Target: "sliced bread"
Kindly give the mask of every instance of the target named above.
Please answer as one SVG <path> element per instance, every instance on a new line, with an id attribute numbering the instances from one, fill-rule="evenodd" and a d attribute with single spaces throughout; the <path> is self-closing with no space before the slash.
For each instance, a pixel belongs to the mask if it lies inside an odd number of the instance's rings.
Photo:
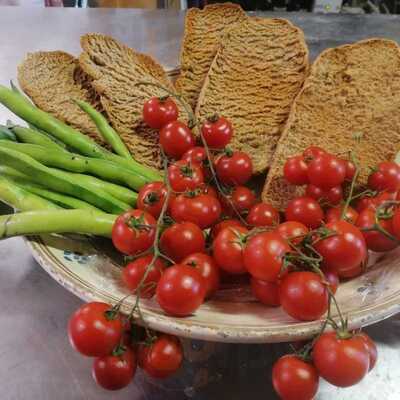
<path id="1" fill-rule="evenodd" d="M 371 39 L 327 50 L 320 54 L 312 66 L 310 74 L 295 101 L 286 126 L 278 145 L 263 192 L 263 200 L 268 201 L 280 209 L 284 208 L 289 200 L 302 191 L 286 183 L 283 177 L 283 165 L 288 157 L 300 153 L 309 145 L 316 145 L 336 154 L 353 150 L 360 161 L 361 173 L 361 182 L 365 183 L 371 167 L 381 161 L 391 159 L 400 148 L 400 49 L 396 42 L 383 39 Z M 355 137 L 362 138 L 355 141 Z"/>
<path id="2" fill-rule="evenodd" d="M 223 38 L 220 48 L 213 61 L 203 86 L 196 109 L 196 115 L 201 120 L 216 113 L 229 119 L 233 125 L 234 135 L 230 147 L 236 150 L 242 150 L 251 156 L 255 172 L 263 172 L 269 165 L 293 102 L 306 77 L 308 68 L 308 52 L 302 31 L 288 21 L 281 19 L 248 18 L 247 20 L 232 27 Z"/>

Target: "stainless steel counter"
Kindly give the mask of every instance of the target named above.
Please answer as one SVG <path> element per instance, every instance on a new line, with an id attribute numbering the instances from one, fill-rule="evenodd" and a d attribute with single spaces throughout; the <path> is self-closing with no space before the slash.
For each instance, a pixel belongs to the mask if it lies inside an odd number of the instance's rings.
<path id="1" fill-rule="evenodd" d="M 0 242 L 0 400 L 130 400 L 233 399 L 274 399 L 270 378 L 271 365 L 278 356 L 287 351 L 286 345 L 218 345 L 202 342 L 186 342 L 186 363 L 180 374 L 174 379 L 163 382 L 151 382 L 139 373 L 131 387 L 117 393 L 109 393 L 97 388 L 90 376 L 90 360 L 77 355 L 69 346 L 66 334 L 66 327 L 69 316 L 81 303 L 53 280 L 36 264 L 20 237 Z M 16 76 L 16 66 L 28 51 L 61 49 L 74 54 L 79 54 L 79 35 L 92 31 L 110 34 L 141 51 L 151 54 L 167 65 L 175 65 L 178 56 L 184 16 L 176 12 L 124 10 L 14 8 L 0 7 L 0 83 L 6 83 Z M 400 318 L 394 317 L 366 330 L 379 344 L 379 362 L 374 371 L 359 385 L 342 391 L 322 382 L 318 400 L 348 400 L 356 398 L 367 400 L 400 400 L 400 390 L 398 383 L 400 376 Z M 287 17 L 304 29 L 312 57 L 325 48 L 373 36 L 383 36 L 400 41 L 400 18 L 393 16 L 323 16 L 308 14 L 288 14 Z M 11 115 L 0 107 L 0 123 Z"/>

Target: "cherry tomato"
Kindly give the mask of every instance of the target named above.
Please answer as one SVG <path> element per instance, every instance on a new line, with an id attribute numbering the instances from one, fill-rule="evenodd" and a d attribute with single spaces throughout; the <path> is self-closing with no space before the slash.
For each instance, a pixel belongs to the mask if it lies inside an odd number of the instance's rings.
<path id="1" fill-rule="evenodd" d="M 274 388 L 282 400 L 312 400 L 318 391 L 319 383 L 319 376 L 315 367 L 310 363 L 304 361 L 295 355 L 285 355 L 277 360 L 273 366 L 272 375 L 272 379 Z"/>
<path id="2" fill-rule="evenodd" d="M 243 225 L 239 220 L 235 219 L 226 219 L 213 226 L 211 230 L 211 238 L 214 240 L 222 229 L 226 228 L 231 227 L 243 227 Z"/>
<path id="3" fill-rule="evenodd" d="M 252 176 L 253 170 L 252 162 L 250 158 L 245 152 L 236 151 L 231 153 L 224 155 L 217 159 L 216 164 L 216 172 L 219 179 L 223 184 L 230 185 L 244 185 L 250 178 Z"/>
<path id="4" fill-rule="evenodd" d="M 393 233 L 399 240 L 400 238 L 400 208 L 397 208 L 393 215 L 392 224 Z"/>
<path id="5" fill-rule="evenodd" d="M 314 199 L 321 202 L 325 201 L 332 205 L 336 205 L 340 203 L 343 198 L 343 191 L 341 186 L 336 186 L 331 188 L 327 190 L 324 190 L 314 185 L 310 184 L 306 187 L 305 195 Z"/>
<path id="6" fill-rule="evenodd" d="M 199 188 L 203 194 L 207 194 L 216 198 L 218 198 L 218 194 L 216 190 L 213 186 L 205 184 Z"/>
<path id="7" fill-rule="evenodd" d="M 201 130 L 203 137 L 209 147 L 215 149 L 223 149 L 230 141 L 232 137 L 233 133 L 233 129 L 231 124 L 225 117 L 212 116 L 203 123 Z"/>
<path id="8" fill-rule="evenodd" d="M 152 215 L 145 211 L 134 209 L 126 212 L 118 217 L 114 223 L 112 230 L 112 241 L 115 247 L 124 254 L 133 255 L 146 251 L 152 246 L 155 238 L 155 233 L 157 221 L 155 219 Z"/>
<path id="9" fill-rule="evenodd" d="M 354 267 L 354 268 L 346 270 L 340 271 L 340 278 L 345 279 L 353 278 L 362 274 L 364 270 L 364 264 L 360 264 L 360 265 Z"/>
<path id="10" fill-rule="evenodd" d="M 177 120 L 179 115 L 179 111 L 177 106 L 174 100 L 170 97 L 164 97 L 162 98 L 154 97 L 144 103 L 143 110 L 143 119 L 145 123 L 149 126 L 154 129 L 160 129 L 164 126 L 170 122 Z"/>
<path id="11" fill-rule="evenodd" d="M 310 146 L 304 150 L 303 155 L 303 156 L 306 161 L 310 161 L 318 157 L 327 153 L 325 150 L 320 147 L 316 146 Z"/>
<path id="12" fill-rule="evenodd" d="M 249 232 L 245 227 L 237 226 L 239 227 L 228 227 L 221 230 L 213 241 L 213 256 L 218 266 L 225 271 L 234 274 L 238 274 L 247 273 L 243 261 L 244 236 Z"/>
<path id="13" fill-rule="evenodd" d="M 184 153 L 195 146 L 196 141 L 194 136 L 192 132 L 186 124 L 180 121 L 173 121 L 163 126 L 159 133 L 159 142 L 166 155 L 176 159 L 180 159 Z"/>
<path id="14" fill-rule="evenodd" d="M 92 374 L 94 379 L 98 385 L 107 390 L 119 390 L 127 386 L 132 380 L 135 374 L 137 366 L 136 356 L 131 349 L 127 349 L 120 355 L 110 355 L 97 358 L 94 361 L 92 369 Z"/>
<path id="15" fill-rule="evenodd" d="M 220 198 L 224 213 L 225 214 L 231 216 L 235 216 L 237 213 L 242 214 L 249 211 L 250 208 L 255 204 L 257 200 L 255 195 L 253 191 L 248 188 L 244 186 L 235 186 L 227 197 L 227 198 L 221 195 Z"/>
<path id="16" fill-rule="evenodd" d="M 279 214 L 277 210 L 273 206 L 268 203 L 257 203 L 251 208 L 249 213 L 247 216 L 246 220 L 249 225 L 256 226 L 275 226 L 279 224 Z"/>
<path id="17" fill-rule="evenodd" d="M 162 182 L 153 182 L 145 185 L 141 188 L 138 194 L 137 203 L 137 208 L 141 210 L 145 211 L 151 214 L 154 218 L 158 218 L 161 212 L 167 193 L 167 189 Z"/>
<path id="18" fill-rule="evenodd" d="M 349 160 L 343 160 L 344 164 L 345 164 L 346 172 L 345 180 L 351 182 L 353 179 L 356 172 L 356 167 L 354 163 Z"/>
<path id="19" fill-rule="evenodd" d="M 195 268 L 180 264 L 176 264 L 165 270 L 158 283 L 156 291 L 157 300 L 161 308 L 167 313 L 174 316 L 187 316 L 195 312 L 204 301 L 206 293 L 206 284 L 200 272 Z"/>
<path id="20" fill-rule="evenodd" d="M 139 346 L 138 355 L 139 366 L 150 376 L 154 378 L 166 378 L 174 374 L 181 366 L 183 359 L 183 351 L 182 346 L 178 338 L 170 335 L 162 334 L 157 338 L 155 342 L 149 345 L 143 344 Z"/>
<path id="21" fill-rule="evenodd" d="M 326 286 L 319 275 L 313 272 L 304 271 L 298 272 L 290 272 L 282 279 L 279 290 L 279 295 L 282 308 L 287 314 L 296 319 L 302 321 L 311 321 L 319 319 L 328 309 L 328 291 Z"/>
<path id="22" fill-rule="evenodd" d="M 209 168 L 208 165 L 208 160 L 206 151 L 204 147 L 197 146 L 190 149 L 182 155 L 181 160 L 183 160 L 191 163 L 192 164 L 197 164 L 201 166 L 204 177 L 207 178 L 209 177 L 211 173 Z"/>
<path id="23" fill-rule="evenodd" d="M 378 355 L 377 348 L 375 343 L 365 332 L 361 332 L 357 334 L 357 336 L 362 338 L 368 350 L 369 356 L 369 371 L 370 371 L 375 367 Z"/>
<path id="24" fill-rule="evenodd" d="M 357 210 L 359 213 L 368 208 L 369 209 L 374 210 L 385 202 L 395 200 L 396 198 L 396 194 L 395 192 L 391 193 L 391 192 L 384 191 L 380 193 L 373 197 L 364 197 L 359 200 L 357 204 Z"/>
<path id="25" fill-rule="evenodd" d="M 332 207 L 327 210 L 325 217 L 325 222 L 327 223 L 334 222 L 338 221 L 342 219 L 341 217 L 342 215 L 343 207 Z M 346 212 L 343 219 L 344 220 L 352 224 L 355 224 L 358 217 L 358 212 L 354 209 L 352 207 L 348 206 L 346 210 Z"/>
<path id="26" fill-rule="evenodd" d="M 94 357 L 98 357 L 107 356 L 111 354 L 114 348 L 118 345 L 122 335 L 123 327 L 120 317 L 111 311 L 112 307 L 107 304 L 99 302 L 91 302 L 83 305 L 73 314 L 69 321 L 68 328 L 68 333 L 70 342 L 74 349 L 85 356 Z"/>
<path id="27" fill-rule="evenodd" d="M 371 189 L 381 191 L 385 190 L 389 192 L 395 192 L 400 189 L 400 166 L 394 162 L 385 161 L 378 164 L 377 170 L 370 175 L 368 181 L 368 185 Z"/>
<path id="28" fill-rule="evenodd" d="M 146 271 L 153 259 L 153 255 L 149 254 L 136 259 L 125 266 L 122 271 L 122 279 L 125 285 L 133 292 L 135 292 L 143 277 Z M 160 278 L 163 271 L 166 267 L 165 263 L 161 258 L 157 258 L 154 263 L 144 281 L 143 286 L 140 292 L 140 297 L 145 298 L 151 298 L 155 292 L 156 285 Z"/>
<path id="29" fill-rule="evenodd" d="M 324 216 L 322 209 L 316 200 L 309 197 L 297 197 L 290 201 L 287 206 L 285 213 L 286 219 L 288 221 L 295 221 L 299 222 L 303 224 L 309 228 L 314 229 L 320 226 L 323 220 Z"/>
<path id="30" fill-rule="evenodd" d="M 276 282 L 281 275 L 284 256 L 292 250 L 286 240 L 276 232 L 264 232 L 252 236 L 247 242 L 243 254 L 244 264 L 247 270 L 253 277 L 270 282 Z"/>
<path id="31" fill-rule="evenodd" d="M 219 219 L 221 212 L 221 205 L 217 198 L 206 194 L 201 194 L 193 196 L 184 194 L 178 196 L 172 200 L 170 208 L 171 217 L 177 222 L 191 222 L 197 225 L 202 229 L 209 228 Z"/>
<path id="32" fill-rule="evenodd" d="M 342 184 L 346 176 L 346 170 L 345 166 L 342 161 L 333 155 L 325 153 L 319 156 L 312 160 L 308 165 L 308 177 L 310 183 L 325 190 L 329 189 L 333 187 L 338 186 Z"/>
<path id="33" fill-rule="evenodd" d="M 284 239 L 289 240 L 294 244 L 297 245 L 303 240 L 305 235 L 309 232 L 308 228 L 303 224 L 299 222 L 293 221 L 289 221 L 282 223 L 277 227 L 277 231 Z"/>
<path id="34" fill-rule="evenodd" d="M 362 380 L 369 370 L 369 361 L 370 355 L 363 339 L 357 335 L 351 337 L 347 339 L 341 339 L 336 332 L 328 332 L 322 334 L 316 341 L 313 348 L 313 362 L 319 373 L 325 380 L 334 385 L 340 387 L 347 387 L 355 384 Z"/>
<path id="35" fill-rule="evenodd" d="M 168 176 L 171 187 L 174 191 L 179 192 L 184 192 L 188 190 L 194 190 L 199 187 L 204 183 L 204 177 L 202 171 L 201 166 L 197 164 L 193 164 L 184 160 L 180 160 L 172 164 L 168 168 Z"/>
<path id="36" fill-rule="evenodd" d="M 252 277 L 251 280 L 251 289 L 254 296 L 262 303 L 268 306 L 280 306 L 279 291 L 279 284 L 275 282 L 269 282 L 260 280 L 256 278 Z"/>
<path id="37" fill-rule="evenodd" d="M 329 284 L 329 286 L 333 294 L 335 294 L 338 288 L 339 284 L 339 277 L 336 272 L 335 272 L 332 270 L 324 268 L 323 271 L 326 280 Z"/>
<path id="38" fill-rule="evenodd" d="M 368 208 L 375 209 L 375 207 L 373 203 L 373 198 L 371 197 L 363 197 L 359 199 L 356 205 L 356 211 L 359 213 Z"/>
<path id="39" fill-rule="evenodd" d="M 183 260 L 181 264 L 196 268 L 204 279 L 206 287 L 206 298 L 210 297 L 217 291 L 219 287 L 220 277 L 219 269 L 214 259 L 208 255 L 203 253 L 195 253 L 190 255 Z"/>
<path id="40" fill-rule="evenodd" d="M 307 171 L 308 171 L 308 167 L 302 155 L 297 155 L 299 156 L 294 156 L 287 159 L 284 165 L 283 173 L 286 180 L 290 183 L 294 185 L 306 185 L 309 181 Z"/>
<path id="41" fill-rule="evenodd" d="M 163 232 L 160 238 L 160 248 L 166 255 L 176 262 L 179 262 L 191 254 L 199 252 L 205 252 L 205 239 L 202 230 L 196 225 L 190 222 L 185 222 L 174 224 Z"/>

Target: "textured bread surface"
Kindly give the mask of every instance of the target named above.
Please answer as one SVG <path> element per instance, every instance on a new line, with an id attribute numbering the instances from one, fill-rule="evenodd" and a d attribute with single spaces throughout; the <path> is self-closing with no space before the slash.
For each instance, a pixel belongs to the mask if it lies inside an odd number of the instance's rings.
<path id="1" fill-rule="evenodd" d="M 308 52 L 303 33 L 288 21 L 281 19 L 248 18 L 227 32 L 205 80 L 196 109 L 196 114 L 201 120 L 216 113 L 229 119 L 233 125 L 234 133 L 233 139 L 229 146 L 236 150 L 244 151 L 251 156 L 255 173 L 263 172 L 269 165 L 293 102 L 301 87 L 307 74 L 308 64 Z"/>
<path id="2" fill-rule="evenodd" d="M 263 193 L 263 200 L 271 203 L 282 210 L 289 200 L 300 192 L 292 186 L 287 184 L 283 178 L 283 165 L 288 157 L 300 153 L 310 145 L 316 145 L 336 154 L 353 150 L 360 162 L 361 172 L 361 184 L 366 182 L 370 167 L 374 166 L 380 161 L 391 159 L 399 148 L 400 140 L 400 55 L 399 46 L 393 41 L 381 39 L 371 39 L 327 50 L 320 54 L 312 66 L 310 74 L 294 103 L 286 126 L 278 145 L 266 182 Z M 362 137 L 359 141 L 354 137 Z"/>
<path id="3" fill-rule="evenodd" d="M 94 138 L 102 144 L 101 138 L 96 133 L 97 129 L 90 119 L 76 104 L 71 101 L 73 99 L 83 100 L 90 103 L 99 110 L 101 109 L 99 99 L 91 86 L 89 77 L 83 72 L 79 66 L 78 60 L 71 55 L 60 51 L 54 51 L 50 52 L 37 52 L 28 54 L 26 58 L 18 67 L 18 81 L 23 91 L 29 96 L 36 106 L 83 132 Z"/>
<path id="4" fill-rule="evenodd" d="M 81 37 L 81 44 L 83 51 L 79 59 L 81 67 L 92 80 L 91 84 L 100 97 L 100 100 L 108 119 L 119 134 L 136 160 L 150 166 L 160 168 L 161 160 L 158 143 L 158 132 L 146 126 L 142 120 L 142 113 L 144 102 L 154 96 L 163 96 L 167 93 L 161 88 L 150 85 L 141 85 L 141 81 L 159 85 L 173 91 L 173 87 L 162 67 L 149 56 L 139 53 L 119 42 L 111 37 L 98 34 L 88 34 Z M 178 104 L 180 111 L 180 119 L 186 121 L 188 116 L 182 106 Z"/>
<path id="5" fill-rule="evenodd" d="M 185 30 L 182 45 L 180 63 L 181 71 L 175 85 L 179 93 L 183 95 L 193 109 L 195 108 L 203 83 L 212 62 L 219 47 L 222 36 L 226 30 L 236 23 L 248 18 L 240 6 L 230 3 L 207 5 L 203 10 L 196 8 L 189 9 L 186 15 L 185 22 Z"/>

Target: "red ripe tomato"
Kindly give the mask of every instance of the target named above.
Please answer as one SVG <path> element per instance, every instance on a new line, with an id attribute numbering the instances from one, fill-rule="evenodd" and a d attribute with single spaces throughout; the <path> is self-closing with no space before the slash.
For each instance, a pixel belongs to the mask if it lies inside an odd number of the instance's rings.
<path id="1" fill-rule="evenodd" d="M 156 340 L 155 342 L 149 345 L 143 344 L 139 345 L 138 356 L 139 366 L 150 376 L 154 378 L 166 378 L 174 374 L 181 366 L 183 359 L 183 350 L 179 339 L 171 335 L 161 334 Z"/>
<path id="2" fill-rule="evenodd" d="M 143 110 L 143 119 L 146 124 L 150 127 L 154 129 L 160 129 L 164 126 L 170 122 L 177 120 L 179 115 L 179 111 L 177 106 L 174 100 L 170 97 L 164 97 L 160 98 L 154 97 L 144 103 Z"/>
<path id="3" fill-rule="evenodd" d="M 254 296 L 262 303 L 268 306 L 273 306 L 275 307 L 280 305 L 279 292 L 279 284 L 275 282 L 269 282 L 260 280 L 253 277 L 251 279 L 251 289 Z"/>
<path id="4" fill-rule="evenodd" d="M 111 311 L 112 307 L 110 305 L 100 302 L 92 302 L 83 305 L 73 314 L 69 321 L 68 328 L 68 333 L 70 342 L 74 349 L 85 356 L 94 357 L 109 356 L 119 343 L 123 332 L 123 325 L 120 317 Z"/>
<path id="5" fill-rule="evenodd" d="M 202 253 L 195 253 L 190 255 L 183 260 L 181 264 L 196 268 L 204 279 L 206 287 L 206 298 L 210 297 L 218 290 L 220 281 L 220 276 L 219 269 L 216 263 L 213 258 L 206 254 Z"/>
<path id="6" fill-rule="evenodd" d="M 177 222 L 191 222 L 197 225 L 202 229 L 209 228 L 219 219 L 221 212 L 221 206 L 217 198 L 206 194 L 201 194 L 193 196 L 183 194 L 178 196 L 172 200 L 170 208 L 171 217 Z"/>
<path id="7" fill-rule="evenodd" d="M 346 339 L 341 339 L 336 332 L 328 332 L 322 334 L 316 341 L 313 348 L 313 358 L 314 364 L 321 376 L 330 383 L 339 387 L 347 387 L 355 384 L 362 380 L 369 370 L 369 360 L 370 356 L 367 348 L 364 339 L 356 335 Z"/>
<path id="8" fill-rule="evenodd" d="M 195 268 L 180 264 L 176 264 L 165 270 L 158 283 L 156 293 L 158 303 L 163 310 L 170 315 L 182 317 L 187 316 L 195 312 L 204 301 L 206 293 L 206 284 L 200 272 Z"/>
<path id="9" fill-rule="evenodd" d="M 184 222 L 182 223 L 175 223 L 163 232 L 160 238 L 160 247 L 164 254 L 176 262 L 179 262 L 191 254 L 199 252 L 205 252 L 205 238 L 201 229 L 196 225 L 190 222 Z"/>
<path id="10" fill-rule="evenodd" d="M 244 264 L 247 270 L 253 277 L 270 282 L 276 282 L 281 275 L 284 256 L 292 250 L 285 239 L 275 232 L 264 232 L 253 236 L 247 241 L 243 254 Z"/>
<path id="11" fill-rule="evenodd" d="M 317 186 L 310 184 L 308 184 L 306 188 L 305 195 L 314 199 L 317 201 L 320 201 L 324 199 L 325 192 L 326 191 L 321 188 Z"/>
<path id="12" fill-rule="evenodd" d="M 166 155 L 176 159 L 180 159 L 184 153 L 195 146 L 196 142 L 195 138 L 192 132 L 186 124 L 180 121 L 173 121 L 164 126 L 163 126 L 159 133 L 159 142 Z"/>
<path id="13" fill-rule="evenodd" d="M 284 239 L 289 240 L 294 244 L 297 245 L 303 240 L 305 235 L 309 232 L 308 228 L 303 224 L 299 222 L 293 221 L 289 221 L 282 223 L 277 227 L 277 231 Z"/>
<path id="14" fill-rule="evenodd" d="M 324 269 L 323 271 L 325 278 L 325 279 L 328 283 L 331 290 L 333 294 L 335 294 L 338 288 L 339 284 L 339 277 L 336 272 L 333 271 L 328 269 Z"/>
<path id="15" fill-rule="evenodd" d="M 210 176 L 210 170 L 208 166 L 208 160 L 206 151 L 204 147 L 197 146 L 190 149 L 187 152 L 186 151 L 180 159 L 191 163 L 192 164 L 197 164 L 201 166 L 204 177 L 207 178 Z"/>
<path id="16" fill-rule="evenodd" d="M 359 199 L 356 205 L 356 210 L 359 214 L 360 213 L 364 210 L 369 208 L 373 210 L 375 209 L 375 207 L 373 203 L 373 198 L 371 197 L 364 197 Z"/>
<path id="17" fill-rule="evenodd" d="M 150 254 L 141 257 L 127 264 L 122 271 L 122 280 L 126 286 L 133 292 L 135 292 L 152 260 L 154 256 Z M 156 285 L 160 278 L 163 271 L 166 267 L 165 263 L 161 258 L 157 258 L 154 263 L 145 279 L 141 290 L 140 291 L 140 297 L 145 298 L 151 298 L 155 292 Z"/>
<path id="18" fill-rule="evenodd" d="M 231 123 L 224 117 L 213 116 L 204 122 L 201 128 L 202 135 L 208 146 L 213 149 L 223 149 L 230 141 L 232 137 L 233 133 L 233 129 Z"/>
<path id="19" fill-rule="evenodd" d="M 317 157 L 311 161 L 308 165 L 308 177 L 310 183 L 325 190 L 332 188 L 332 187 L 341 185 L 344 181 L 346 176 L 346 170 L 345 166 L 342 161 L 333 155 L 325 153 Z"/>
<path id="20" fill-rule="evenodd" d="M 375 343 L 365 332 L 361 332 L 357 334 L 357 336 L 362 338 L 363 339 L 368 351 L 369 355 L 369 371 L 370 371 L 375 367 L 378 355 L 377 348 Z"/>
<path id="21" fill-rule="evenodd" d="M 323 258 L 323 266 L 335 272 L 340 276 L 348 270 L 351 270 L 364 263 L 367 258 L 367 247 L 363 235 L 357 227 L 343 220 L 329 223 L 326 226 L 329 235 L 325 238 L 321 238 L 317 242 L 314 247 Z"/>
<path id="22" fill-rule="evenodd" d="M 302 321 L 311 321 L 319 319 L 328 309 L 328 291 L 326 286 L 319 275 L 315 273 L 306 271 L 288 273 L 282 280 L 280 284 L 279 295 L 282 308 L 287 314 L 296 319 Z"/>
<path id="23" fill-rule="evenodd" d="M 203 185 L 199 188 L 203 194 L 206 194 L 212 196 L 216 198 L 218 198 L 218 194 L 216 190 L 213 186 L 205 184 L 206 185 Z"/>
<path id="24" fill-rule="evenodd" d="M 321 188 L 311 184 L 309 184 L 306 189 L 305 195 L 319 201 L 325 201 L 333 205 L 339 204 L 343 198 L 343 191 L 341 186 L 335 186 L 327 190 L 324 190 Z"/>
<path id="25" fill-rule="evenodd" d="M 237 227 L 229 227 L 221 230 L 213 241 L 213 257 L 219 267 L 225 271 L 234 274 L 240 274 L 247 273 L 243 261 L 244 236 L 248 234 L 248 230 L 244 227 L 239 226 Z"/>
<path id="26" fill-rule="evenodd" d="M 296 197 L 288 203 L 285 213 L 286 221 L 295 221 L 299 222 L 303 224 L 309 228 L 314 229 L 320 226 L 323 220 L 324 216 L 323 210 L 320 206 L 317 201 L 309 197 Z"/>
<path id="27" fill-rule="evenodd" d="M 398 239 L 400 239 L 400 209 L 398 208 L 397 208 L 394 214 L 392 221 L 392 225 L 393 233 L 397 238 Z"/>
<path id="28" fill-rule="evenodd" d="M 138 194 L 137 203 L 137 208 L 141 210 L 145 211 L 151 214 L 154 218 L 158 218 L 161 212 L 167 193 L 167 189 L 162 182 L 153 182 L 145 185 L 141 188 Z"/>
<path id="29" fill-rule="evenodd" d="M 345 180 L 348 181 L 352 181 L 356 172 L 356 167 L 354 163 L 349 160 L 343 160 L 344 164 L 345 164 L 346 172 Z"/>
<path id="30" fill-rule="evenodd" d="M 386 252 L 392 250 L 397 247 L 398 243 L 394 240 L 392 240 L 377 230 L 370 231 L 361 231 L 365 239 L 368 249 L 377 252 Z M 356 222 L 356 226 L 362 230 L 367 229 L 373 228 L 375 224 L 375 211 L 370 209 L 366 209 L 360 213 L 358 218 Z M 380 219 L 379 224 L 385 231 L 394 236 L 394 233 L 392 219 Z"/>
<path id="31" fill-rule="evenodd" d="M 168 178 L 172 189 L 177 192 L 184 192 L 189 190 L 194 190 L 199 187 L 204 183 L 204 177 L 202 171 L 201 166 L 197 164 L 192 164 L 184 160 L 180 160 L 172 164 L 168 167 Z"/>
<path id="32" fill-rule="evenodd" d="M 114 223 L 112 230 L 112 242 L 117 249 L 124 254 L 133 255 L 146 251 L 152 246 L 155 238 L 155 231 L 157 222 L 152 215 L 145 211 L 134 209 L 126 212 L 118 217 Z"/>
<path id="33" fill-rule="evenodd" d="M 381 191 L 395 192 L 400 189 L 400 166 L 394 162 L 385 161 L 378 164 L 377 170 L 370 175 L 368 180 L 368 184 L 371 189 Z"/>
<path id="34" fill-rule="evenodd" d="M 341 218 L 343 207 L 332 207 L 327 210 L 325 217 L 325 222 L 327 223 L 339 221 Z M 343 219 L 344 220 L 352 224 L 355 224 L 358 217 L 358 212 L 354 209 L 348 205 L 345 215 Z"/>
<path id="35" fill-rule="evenodd" d="M 255 204 L 257 200 L 255 195 L 253 191 L 248 188 L 244 186 L 236 186 L 232 188 L 230 195 L 226 196 L 226 197 L 221 195 L 220 199 L 224 214 L 231 216 L 237 215 L 237 213 L 242 214 L 246 212 Z"/>
<path id="36" fill-rule="evenodd" d="M 303 156 L 306 161 L 310 161 L 322 155 L 327 153 L 325 150 L 320 147 L 316 146 L 310 146 L 306 148 L 303 153 Z"/>
<path id="37" fill-rule="evenodd" d="M 306 185 L 309 181 L 307 171 L 308 171 L 308 167 L 302 155 L 297 155 L 299 156 L 294 156 L 287 159 L 284 165 L 283 173 L 285 178 L 290 184 L 297 185 Z"/>
<path id="38" fill-rule="evenodd" d="M 220 231 L 221 231 L 225 228 L 232 227 L 243 227 L 243 225 L 239 220 L 235 219 L 226 219 L 213 226 L 211 230 L 211 238 L 214 240 L 216 238 Z"/>
<path id="39" fill-rule="evenodd" d="M 94 379 L 98 385 L 107 390 L 119 390 L 127 386 L 132 380 L 135 374 L 137 366 L 136 356 L 131 349 L 127 349 L 120 355 L 110 355 L 97 358 L 94 361 L 92 369 L 92 374 Z"/>
<path id="40" fill-rule="evenodd" d="M 251 208 L 249 213 L 247 216 L 246 220 L 249 225 L 256 226 L 275 226 L 279 224 L 279 214 L 277 210 L 273 206 L 268 203 L 257 203 Z"/>
<path id="41" fill-rule="evenodd" d="M 386 191 L 379 193 L 379 194 L 372 198 L 372 205 L 376 208 L 386 202 L 395 200 L 396 198 L 397 193 L 395 192 L 391 192 Z"/>
<path id="42" fill-rule="evenodd" d="M 272 378 L 274 389 L 282 400 L 312 400 L 318 391 L 319 383 L 319 376 L 315 367 L 310 363 L 304 361 L 295 355 L 285 355 L 276 361 L 273 367 L 272 374 Z"/>
<path id="43" fill-rule="evenodd" d="M 224 155 L 217 159 L 216 164 L 216 172 L 219 179 L 223 184 L 230 185 L 244 185 L 250 178 L 252 176 L 253 170 L 252 162 L 250 158 L 245 152 L 236 151 L 231 153 Z"/>

